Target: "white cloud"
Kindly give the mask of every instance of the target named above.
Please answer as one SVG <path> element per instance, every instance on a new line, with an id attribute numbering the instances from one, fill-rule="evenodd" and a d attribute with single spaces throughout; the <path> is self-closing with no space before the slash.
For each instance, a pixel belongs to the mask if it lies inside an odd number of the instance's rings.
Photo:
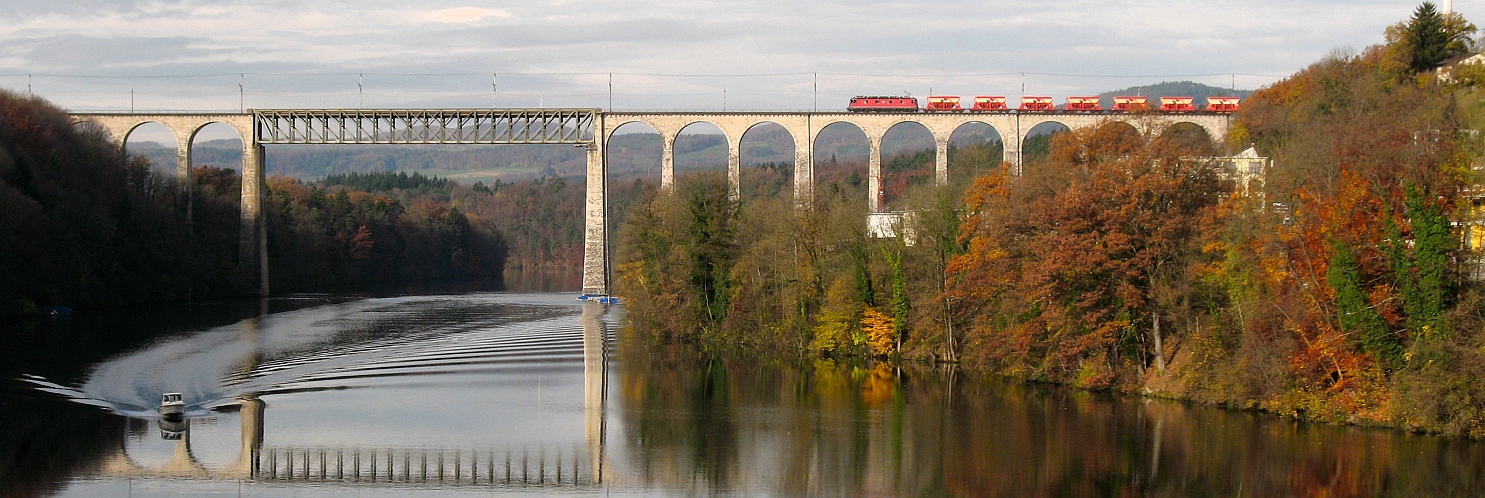
<path id="1" fill-rule="evenodd" d="M 796 108 L 813 106 L 817 71 L 822 104 L 863 92 L 940 89 L 963 93 L 1015 94 L 1023 83 L 1040 93 L 1091 93 L 1170 77 L 1255 88 L 1299 69 L 1338 46 L 1362 47 L 1381 41 L 1384 26 L 1408 17 L 1414 4 L 1394 1 L 1260 0 L 1252 2 L 955 0 L 932 3 L 826 0 L 695 1 L 623 0 L 536 0 L 520 3 L 471 1 L 417 8 L 387 0 L 310 2 L 254 1 L 47 2 L 24 0 L 0 19 L 0 87 L 25 89 L 25 74 L 100 75 L 110 78 L 33 78 L 38 93 L 71 108 L 115 107 L 123 84 L 163 101 L 178 99 L 180 108 L 236 108 L 237 73 L 246 73 L 249 106 L 357 105 L 356 74 L 376 73 L 364 80 L 367 105 L 486 105 L 492 98 L 514 105 L 608 105 L 608 73 L 715 75 L 792 73 L 788 76 L 708 77 L 615 76 L 614 101 L 618 107 L 676 108 L 719 105 L 725 88 L 730 107 Z M 219 74 L 220 78 L 119 79 L 118 77 Z M 501 73 L 500 94 L 494 96 L 486 73 Z M 1475 13 L 1459 1 L 1465 17 L 1485 18 L 1485 4 Z"/>
<path id="2" fill-rule="evenodd" d="M 487 18 L 510 18 L 510 13 L 503 10 L 474 7 L 459 7 L 434 11 L 423 14 L 423 18 L 431 21 L 445 23 L 471 23 L 480 21 Z"/>

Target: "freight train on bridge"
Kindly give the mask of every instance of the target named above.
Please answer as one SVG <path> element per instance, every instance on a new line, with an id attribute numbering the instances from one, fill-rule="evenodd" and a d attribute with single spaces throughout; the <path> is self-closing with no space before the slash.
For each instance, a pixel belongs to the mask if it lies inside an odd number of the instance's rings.
<path id="1" fill-rule="evenodd" d="M 1198 109 L 1195 104 L 1195 98 L 1187 96 L 1159 97 L 1157 107 L 1152 108 L 1148 96 L 1118 96 L 1113 98 L 1113 106 L 1103 110 L 1098 96 L 1070 96 L 1060 109 L 1051 96 L 1021 96 L 1019 107 L 1011 108 L 1005 96 L 976 96 L 972 105 L 964 107 L 959 96 L 927 96 L 927 105 L 920 107 L 917 98 L 904 96 L 859 96 L 851 99 L 847 110 L 853 112 L 1047 112 L 1104 113 L 1160 112 L 1173 113 L 1210 113 L 1225 114 L 1237 111 L 1240 103 L 1240 97 L 1208 97 L 1205 107 Z"/>

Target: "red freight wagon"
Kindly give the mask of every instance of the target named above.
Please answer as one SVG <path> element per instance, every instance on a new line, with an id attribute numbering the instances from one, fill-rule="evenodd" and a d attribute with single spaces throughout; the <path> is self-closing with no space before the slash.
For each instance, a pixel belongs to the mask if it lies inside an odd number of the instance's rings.
<path id="1" fill-rule="evenodd" d="M 1006 97 L 1002 96 L 976 96 L 975 103 L 972 109 L 978 111 L 1009 110 L 1006 101 Z"/>
<path id="2" fill-rule="evenodd" d="M 1193 97 L 1160 97 L 1160 111 L 1175 112 L 1187 112 L 1195 110 Z"/>
<path id="3" fill-rule="evenodd" d="M 1207 105 L 1205 110 L 1213 112 L 1234 112 L 1239 109 L 1240 101 L 1240 97 L 1207 97 Z"/>
<path id="4" fill-rule="evenodd" d="M 1099 97 L 1094 96 L 1070 97 L 1067 98 L 1066 111 L 1097 111 L 1101 110 Z"/>
<path id="5" fill-rule="evenodd" d="M 1114 101 L 1113 110 L 1118 111 L 1142 111 L 1148 109 L 1148 101 L 1146 97 L 1140 96 L 1115 96 Z"/>
<path id="6" fill-rule="evenodd" d="M 847 111 L 858 112 L 916 112 L 918 108 L 917 98 L 896 96 L 859 96 L 851 99 Z"/>
<path id="7" fill-rule="evenodd" d="M 923 108 L 926 111 L 960 111 L 964 109 L 960 105 L 960 97 L 956 96 L 929 96 L 927 106 Z"/>
<path id="8" fill-rule="evenodd" d="M 1048 111 L 1055 110 L 1056 108 L 1053 98 L 1049 96 L 1022 96 L 1021 101 L 1020 110 L 1037 111 Z"/>

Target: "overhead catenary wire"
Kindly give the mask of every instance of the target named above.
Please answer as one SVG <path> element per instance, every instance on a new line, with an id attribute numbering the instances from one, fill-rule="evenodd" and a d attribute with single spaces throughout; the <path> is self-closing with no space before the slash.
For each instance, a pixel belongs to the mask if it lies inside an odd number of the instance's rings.
<path id="1" fill-rule="evenodd" d="M 919 78 L 930 77 L 983 77 L 1028 75 L 1035 76 L 1090 78 L 1182 78 L 1232 76 L 1265 77 L 1284 77 L 1289 75 L 1283 74 L 1232 72 L 1199 73 L 1103 74 L 1016 71 L 1006 72 L 959 73 L 948 72 L 940 73 L 926 72 L 882 73 L 833 72 L 741 73 L 654 73 L 632 72 L 522 72 L 500 71 L 511 76 L 622 76 L 697 78 L 734 78 L 804 76 L 907 77 Z M 424 77 L 481 76 L 495 73 L 489 72 L 329 72 L 249 72 L 182 74 L 78 74 L 22 72 L 18 73 L 0 73 L 0 77 L 32 77 L 94 79 L 174 79 L 228 77 L 306 77 L 391 76 Z"/>

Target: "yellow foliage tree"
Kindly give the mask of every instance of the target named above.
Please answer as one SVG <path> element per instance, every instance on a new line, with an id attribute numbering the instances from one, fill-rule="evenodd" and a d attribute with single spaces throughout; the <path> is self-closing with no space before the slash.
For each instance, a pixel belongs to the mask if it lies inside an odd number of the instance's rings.
<path id="1" fill-rule="evenodd" d="M 885 357 L 894 352 L 896 341 L 896 336 L 893 318 L 874 307 L 867 307 L 864 311 L 861 326 L 862 330 L 866 333 L 868 344 L 873 355 L 880 357 Z"/>
<path id="2" fill-rule="evenodd" d="M 818 324 L 814 329 L 814 335 L 809 345 L 811 351 L 822 356 L 828 356 L 847 350 L 852 343 L 851 332 L 851 315 L 837 311 L 825 311 L 820 317 Z"/>

